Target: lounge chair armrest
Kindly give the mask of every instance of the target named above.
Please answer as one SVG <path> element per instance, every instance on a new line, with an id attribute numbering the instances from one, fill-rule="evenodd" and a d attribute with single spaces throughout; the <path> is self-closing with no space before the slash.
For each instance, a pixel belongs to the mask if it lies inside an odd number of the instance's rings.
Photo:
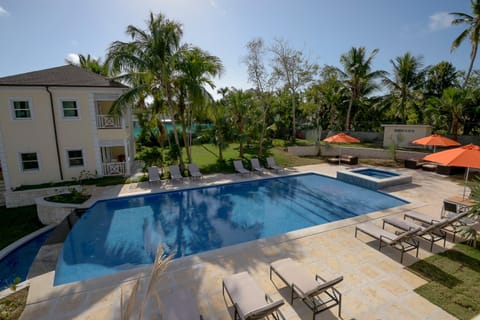
<path id="1" fill-rule="evenodd" d="M 323 283 L 317 287 L 315 291 L 320 292 L 321 292 L 329 288 L 330 288 L 344 280 L 343 276 L 340 276 L 336 278 L 329 281 L 325 281 L 323 278 L 318 275 L 316 275 L 316 280 L 320 279 L 325 282 Z"/>
<path id="2" fill-rule="evenodd" d="M 265 316 L 273 312 L 285 303 L 284 302 L 283 300 L 276 300 L 278 301 L 270 302 L 268 303 L 263 306 L 252 311 L 242 315 L 244 319 L 245 318 L 248 318 L 254 315 L 256 319 L 257 318 L 260 318 Z"/>

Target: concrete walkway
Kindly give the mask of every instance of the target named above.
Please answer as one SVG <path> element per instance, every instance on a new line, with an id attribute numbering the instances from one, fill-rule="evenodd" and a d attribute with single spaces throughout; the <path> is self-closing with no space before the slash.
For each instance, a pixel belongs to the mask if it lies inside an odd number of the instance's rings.
<path id="1" fill-rule="evenodd" d="M 360 222 L 392 215 L 399 215 L 410 208 L 439 218 L 443 198 L 453 195 L 461 195 L 463 188 L 446 177 L 433 173 L 404 169 L 397 170 L 413 175 L 413 184 L 388 188 L 383 191 L 409 201 L 408 205 L 300 230 L 270 238 L 253 241 L 171 261 L 152 291 L 159 294 L 146 299 L 143 319 L 159 319 L 163 301 L 174 291 L 183 290 L 193 296 L 204 319 L 233 319 L 233 309 L 229 300 L 222 296 L 222 278 L 235 272 L 248 271 L 263 289 L 274 298 L 283 298 L 286 302 L 280 310 L 285 319 L 311 319 L 312 313 L 301 301 L 296 300 L 293 305 L 289 305 L 289 292 L 279 280 L 272 283 L 269 279 L 269 263 L 278 259 L 290 257 L 306 265 L 313 272 L 327 278 L 343 275 L 345 280 L 336 287 L 343 293 L 342 319 L 455 319 L 450 315 L 412 291 L 426 282 L 403 267 L 417 261 L 411 252 L 406 254 L 403 265 L 399 263 L 399 252 L 387 248 L 380 252 L 376 249 L 377 243 L 367 236 L 360 235 L 357 240 L 354 236 L 354 226 Z M 139 279 L 139 284 L 133 314 L 137 315 L 149 280 L 151 267 L 147 266 L 100 278 L 53 287 L 54 272 L 52 271 L 32 279 L 26 308 L 20 319 L 120 319 L 132 295 L 132 288 Z M 193 183 L 150 187 L 147 182 L 119 187 L 97 188 L 95 195 L 102 198 L 159 191 L 197 185 L 206 185 L 245 179 L 234 175 L 218 175 Z M 334 176 L 337 170 L 345 167 L 325 164 L 292 168 L 286 173 L 313 172 Z M 318 315 L 315 319 L 336 319 L 338 311 L 337 306 Z M 420 249 L 419 259 L 432 255 L 427 250 Z M 434 246 L 434 253 L 444 250 L 441 246 Z M 429 247 L 422 243 L 423 248 Z M 447 247 L 453 246 L 447 242 Z"/>

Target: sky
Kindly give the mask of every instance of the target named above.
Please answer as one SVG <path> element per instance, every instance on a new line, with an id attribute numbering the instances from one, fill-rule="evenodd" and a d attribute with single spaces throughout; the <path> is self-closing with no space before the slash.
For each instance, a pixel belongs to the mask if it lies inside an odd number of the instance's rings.
<path id="1" fill-rule="evenodd" d="M 163 14 L 168 18 L 183 24 L 183 42 L 197 46 L 220 58 L 225 69 L 221 77 L 215 79 L 216 88 L 225 87 L 248 88 L 252 86 L 248 81 L 246 66 L 243 61 L 247 53 L 245 45 L 254 38 L 262 38 L 267 45 L 271 45 L 275 39 L 285 40 L 293 48 L 301 51 L 310 62 L 339 66 L 339 57 L 352 47 L 365 46 L 368 53 L 375 49 L 380 49 L 373 61 L 373 68 L 391 71 L 391 60 L 408 52 L 423 57 L 424 66 L 437 64 L 441 61 L 451 61 L 459 70 L 467 70 L 471 46 L 467 41 L 456 52 L 450 53 L 451 43 L 465 27 L 451 26 L 450 12 L 460 12 L 471 13 L 470 0 L 267 0 L 42 0 L 0 0 L 0 77 L 64 65 L 65 58 L 78 53 L 103 59 L 111 43 L 117 40 L 128 41 L 125 31 L 128 25 L 144 28 L 150 12 Z"/>

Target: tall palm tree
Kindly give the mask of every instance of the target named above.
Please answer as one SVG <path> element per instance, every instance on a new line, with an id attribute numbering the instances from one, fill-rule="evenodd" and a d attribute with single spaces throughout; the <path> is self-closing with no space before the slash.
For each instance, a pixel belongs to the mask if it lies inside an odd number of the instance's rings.
<path id="1" fill-rule="evenodd" d="M 457 140 L 458 130 L 460 120 L 463 114 L 464 109 L 464 105 L 467 97 L 467 90 L 453 87 L 448 87 L 450 88 L 445 89 L 439 102 L 440 102 L 439 106 L 441 110 L 450 113 L 451 117 L 451 132 L 453 140 Z"/>
<path id="2" fill-rule="evenodd" d="M 190 140 L 187 136 L 187 127 L 190 127 L 190 133 L 192 132 L 191 127 L 195 106 L 203 105 L 207 100 L 212 101 L 213 99 L 206 89 L 206 85 L 212 89 L 216 88 L 211 78 L 218 75 L 223 71 L 223 66 L 219 58 L 208 53 L 196 47 L 190 47 L 185 50 L 180 58 L 178 66 L 179 73 L 175 81 L 175 86 L 178 93 L 178 110 L 179 116 L 182 126 L 182 134 L 187 155 L 189 162 L 192 162 L 190 147 Z"/>
<path id="3" fill-rule="evenodd" d="M 470 63 L 469 68 L 466 75 L 463 87 L 465 87 L 467 84 L 472 71 L 474 62 L 476 58 L 480 36 L 480 0 L 471 0 L 471 5 L 473 16 L 465 13 L 457 12 L 449 13 L 455 17 L 452 21 L 452 25 L 466 24 L 467 26 L 465 30 L 461 32 L 459 36 L 452 42 L 451 51 L 456 50 L 464 40 L 468 37 L 470 41 L 471 45 Z"/>
<path id="4" fill-rule="evenodd" d="M 354 107 L 358 108 L 361 103 L 361 99 L 367 96 L 375 89 L 378 87 L 374 80 L 384 75 L 385 71 L 372 71 L 372 60 L 378 52 L 378 48 L 373 50 L 367 58 L 365 47 L 353 47 L 346 53 L 341 55 L 340 61 L 344 69 L 339 71 L 344 79 L 344 82 L 349 92 L 349 101 L 345 124 L 345 130 L 350 130 L 352 114 Z"/>
<path id="5" fill-rule="evenodd" d="M 393 80 L 386 77 L 383 78 L 383 82 L 390 90 L 390 95 L 392 106 L 396 107 L 397 111 L 401 118 L 403 123 L 406 123 L 407 117 L 407 111 L 409 106 L 415 99 L 414 94 L 423 84 L 425 71 L 421 69 L 422 67 L 421 57 L 414 57 L 411 53 L 407 52 L 405 55 L 396 57 L 395 60 L 390 60 L 393 67 Z"/>
<path id="6" fill-rule="evenodd" d="M 179 23 L 170 20 L 161 14 L 156 15 L 150 13 L 146 31 L 132 25 L 127 26 L 126 34 L 131 38 L 130 42 L 115 41 L 110 45 L 107 61 L 115 71 L 125 72 L 120 78 L 130 84 L 131 88 L 114 103 L 113 108 L 119 108 L 133 102 L 137 99 L 148 95 L 157 100 L 161 100 L 167 108 L 172 124 L 174 137 L 176 146 L 180 146 L 175 117 L 175 95 L 174 79 L 177 69 L 177 63 L 180 59 L 180 56 L 185 49 L 180 43 L 183 32 Z M 184 167 L 182 155 L 180 151 L 178 156 L 180 167 Z"/>
<path id="7" fill-rule="evenodd" d="M 108 77 L 112 75 L 112 73 L 107 63 L 103 63 L 100 58 L 93 58 L 89 53 L 87 56 L 80 54 L 78 54 L 79 61 L 77 62 L 71 59 L 65 59 L 65 62 L 70 65 L 73 65 L 81 67 L 83 69 L 96 73 L 105 77 Z"/>
<path id="8" fill-rule="evenodd" d="M 248 120 L 248 114 L 251 104 L 252 106 L 251 94 L 242 90 L 236 89 L 232 89 L 229 93 L 227 97 L 227 105 L 229 108 L 232 118 L 232 124 L 235 128 L 237 132 L 236 136 L 239 142 L 239 157 L 243 159 L 244 153 L 244 144 L 246 140 L 245 129 L 246 123 Z"/>

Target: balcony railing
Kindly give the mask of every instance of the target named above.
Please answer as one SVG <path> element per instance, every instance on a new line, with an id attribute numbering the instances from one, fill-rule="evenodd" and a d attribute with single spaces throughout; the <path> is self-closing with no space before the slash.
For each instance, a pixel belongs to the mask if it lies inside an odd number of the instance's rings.
<path id="1" fill-rule="evenodd" d="M 118 128 L 122 128 L 122 123 L 121 118 L 113 116 L 107 115 L 98 115 L 96 116 L 97 128 L 102 129 Z"/>
<path id="2" fill-rule="evenodd" d="M 126 171 L 126 162 L 111 162 L 107 163 L 103 163 L 103 175 L 106 176 L 112 176 L 125 175 Z"/>

